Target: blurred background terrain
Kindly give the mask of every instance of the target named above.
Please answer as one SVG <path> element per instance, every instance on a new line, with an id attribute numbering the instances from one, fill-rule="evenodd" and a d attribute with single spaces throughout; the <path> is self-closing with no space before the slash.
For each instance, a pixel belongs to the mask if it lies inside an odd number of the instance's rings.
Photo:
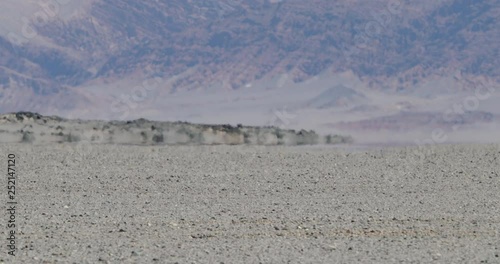
<path id="1" fill-rule="evenodd" d="M 500 39 L 500 3 L 496 0 L 436 0 L 408 1 L 355 0 L 343 1 L 317 0 L 210 0 L 202 1 L 180 0 L 158 1 L 104 0 L 74 1 L 70 0 L 36 1 L 3 0 L 0 9 L 0 112 L 31 111 L 70 118 L 117 120 L 144 118 L 156 120 L 255 125 L 271 125 L 287 128 L 313 129 L 323 134 L 338 133 L 353 135 L 358 143 L 407 143 L 486 142 L 497 141 L 500 127 L 499 85 L 500 75 L 499 43 Z"/>

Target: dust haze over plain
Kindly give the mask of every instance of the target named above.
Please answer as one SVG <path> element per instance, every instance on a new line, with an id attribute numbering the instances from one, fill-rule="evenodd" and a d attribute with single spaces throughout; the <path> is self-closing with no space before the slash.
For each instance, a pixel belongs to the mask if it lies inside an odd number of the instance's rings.
<path id="1" fill-rule="evenodd" d="M 497 2 L 484 0 L 474 2 L 458 0 L 432 1 L 316 1 L 312 4 L 306 1 L 231 0 L 189 1 L 184 0 L 135 2 L 131 1 L 88 1 L 84 3 L 70 0 L 32 2 L 8 0 L 2 2 L 0 34 L 0 112 L 30 111 L 69 118 L 116 120 L 146 119 L 164 121 L 182 121 L 213 124 L 271 125 L 294 129 L 312 129 L 321 134 L 352 135 L 358 143 L 396 144 L 474 142 L 498 142 L 499 116 L 499 97 L 498 20 L 499 6 Z"/>

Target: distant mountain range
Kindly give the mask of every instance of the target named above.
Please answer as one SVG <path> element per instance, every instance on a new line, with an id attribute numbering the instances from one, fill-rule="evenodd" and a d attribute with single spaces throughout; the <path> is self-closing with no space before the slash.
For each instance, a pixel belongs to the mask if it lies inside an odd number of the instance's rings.
<path id="1" fill-rule="evenodd" d="M 247 89 L 257 82 L 268 83 L 285 74 L 289 83 L 299 84 L 325 73 L 333 75 L 347 72 L 371 89 L 387 91 L 410 91 L 426 80 L 454 75 L 458 72 L 470 81 L 469 85 L 452 89 L 472 89 L 476 81 L 500 82 L 500 43 L 500 3 L 496 0 L 423 0 L 419 1 L 399 0 L 347 0 L 343 1 L 321 0 L 203 0 L 134 1 L 130 0 L 55 1 L 45 4 L 33 4 L 15 0 L 6 0 L 0 3 L 2 19 L 0 29 L 0 112 L 30 110 L 52 114 L 93 106 L 110 106 L 105 98 L 152 78 L 160 78 L 164 81 L 157 98 L 181 91 L 205 90 L 219 88 L 229 90 Z M 314 103 L 328 104 L 327 100 Z"/>

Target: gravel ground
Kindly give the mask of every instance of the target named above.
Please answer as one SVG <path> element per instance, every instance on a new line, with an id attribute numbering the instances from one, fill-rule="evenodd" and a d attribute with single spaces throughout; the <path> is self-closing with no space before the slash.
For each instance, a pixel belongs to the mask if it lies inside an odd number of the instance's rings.
<path id="1" fill-rule="evenodd" d="M 16 154 L 17 182 L 17 257 L 8 256 L 4 244 L 0 258 L 6 263 L 280 263 L 500 263 L 500 145 L 473 145 L 428 147 L 423 150 L 408 148 L 353 150 L 333 148 L 285 147 L 190 146 L 160 147 L 97 145 L 82 148 L 76 145 L 53 145 L 35 146 L 3 143 L 0 147 L 5 172 L 7 168 L 7 153 Z M 0 228 L 6 231 L 7 213 L 3 214 Z M 3 187 L 2 204 L 6 204 L 7 191 Z"/>

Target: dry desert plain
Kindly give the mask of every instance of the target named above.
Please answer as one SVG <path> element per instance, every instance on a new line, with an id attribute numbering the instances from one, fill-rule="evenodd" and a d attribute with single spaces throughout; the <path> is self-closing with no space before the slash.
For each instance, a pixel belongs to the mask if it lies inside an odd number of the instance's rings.
<path id="1" fill-rule="evenodd" d="M 35 145 L 6 143 L 0 145 L 1 160 L 7 172 L 7 154 L 16 155 L 16 196 L 18 200 L 16 215 L 16 257 L 7 255 L 7 240 L 3 240 L 0 262 L 9 263 L 500 263 L 500 145 L 462 145 L 428 146 L 423 149 L 405 147 L 378 149 L 348 149 L 335 147 L 245 146 L 155 146 L 89 145 L 83 148 L 68 143 Z M 7 214 L 4 210 L 0 227 L 6 231 Z M 3 187 L 2 204 L 6 204 L 7 190 Z"/>

